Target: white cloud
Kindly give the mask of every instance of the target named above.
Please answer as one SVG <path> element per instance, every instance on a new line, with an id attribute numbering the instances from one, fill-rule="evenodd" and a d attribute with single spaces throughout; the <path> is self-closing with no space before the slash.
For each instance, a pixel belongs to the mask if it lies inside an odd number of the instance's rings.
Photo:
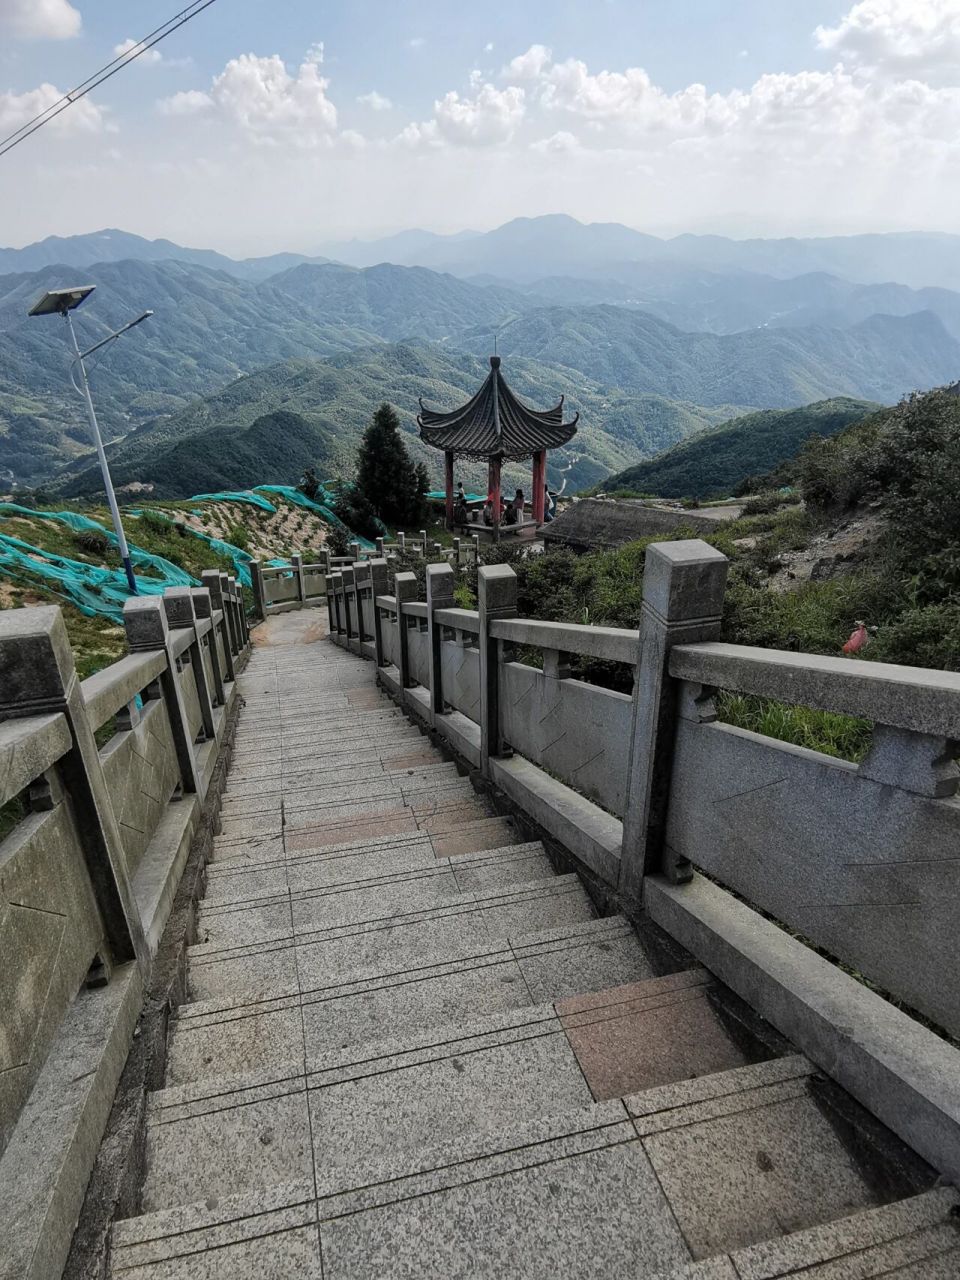
<path id="1" fill-rule="evenodd" d="M 514 57 L 504 69 L 503 73 L 504 77 L 514 82 L 535 81 L 539 78 L 552 61 L 552 51 L 547 47 L 541 44 L 534 44 L 523 54 Z"/>
<path id="2" fill-rule="evenodd" d="M 533 150 L 541 153 L 558 154 L 574 152 L 581 146 L 575 135 L 567 131 L 560 131 L 546 138 L 540 139 L 530 145 Z"/>
<path id="3" fill-rule="evenodd" d="M 481 147 L 505 143 L 513 137 L 524 116 L 525 96 L 523 89 L 513 86 L 500 90 L 490 83 L 480 85 L 473 97 L 463 96 L 453 90 L 434 103 L 434 118 L 429 122 L 409 125 L 399 137 L 408 145 L 446 143 L 452 145 Z"/>
<path id="4" fill-rule="evenodd" d="M 416 36 L 406 40 L 406 46 L 412 50 L 418 50 L 422 48 L 426 45 L 426 38 L 422 36 Z"/>
<path id="5" fill-rule="evenodd" d="M 814 37 L 819 48 L 842 58 L 853 67 L 862 68 L 872 73 L 902 78 L 920 78 L 934 84 L 960 84 L 960 0 L 861 0 L 848 11 L 835 27 L 818 26 Z"/>
<path id="6" fill-rule="evenodd" d="M 204 92 L 195 90 L 179 92 L 158 102 L 158 108 L 161 114 L 169 116 L 181 116 L 199 113 L 213 108 L 213 100 L 210 95 Z"/>
<path id="7" fill-rule="evenodd" d="M 135 60 L 143 65 L 158 64 L 162 61 L 162 56 L 156 48 L 145 49 Z M 140 46 L 141 42 L 128 38 L 114 47 L 113 53 L 119 57 L 129 53 Z"/>
<path id="8" fill-rule="evenodd" d="M 0 29 L 5 30 L 17 37 L 61 39 L 73 37 L 79 34 L 81 27 L 81 14 L 66 0 L 0 0 Z"/>
<path id="9" fill-rule="evenodd" d="M 357 96 L 357 102 L 368 107 L 372 110 L 378 112 L 388 111 L 392 109 L 393 104 L 389 98 L 381 94 L 375 90 L 371 90 L 370 92 Z"/>
<path id="10" fill-rule="evenodd" d="M 45 83 L 21 94 L 10 92 L 0 92 L 0 136 L 8 135 L 50 108 L 63 97 L 63 92 L 51 84 Z M 107 128 L 102 109 L 88 95 L 75 101 L 72 105 L 52 119 L 48 128 L 65 135 L 100 132 Z"/>
<path id="11" fill-rule="evenodd" d="M 291 75 L 279 55 L 267 56 L 244 54 L 231 60 L 214 80 L 208 92 L 194 90 L 176 94 L 157 104 L 162 114 L 181 115 L 203 111 L 215 113 L 221 119 L 241 129 L 248 137 L 263 143 L 287 142 L 297 146 L 310 146 L 329 142 L 337 131 L 337 109 L 327 95 L 329 81 L 319 74 L 322 46 L 314 46 L 295 75 Z"/>
<path id="12" fill-rule="evenodd" d="M 493 51 L 494 47 L 493 42 L 487 42 L 484 46 L 484 52 L 489 53 Z"/>

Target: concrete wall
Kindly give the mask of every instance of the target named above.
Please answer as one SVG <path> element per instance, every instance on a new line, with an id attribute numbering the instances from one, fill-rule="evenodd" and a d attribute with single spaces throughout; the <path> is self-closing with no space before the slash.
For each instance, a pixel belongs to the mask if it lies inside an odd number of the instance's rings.
<path id="1" fill-rule="evenodd" d="M 204 589 L 171 589 L 163 596 L 131 599 L 124 612 L 130 655 L 80 683 L 59 608 L 11 609 L 0 614 L 0 805 L 15 805 L 14 824 L 0 844 L 0 1238 L 0 1276 L 5 1280 L 47 1280 L 60 1274 L 162 933 L 200 816 L 235 695 L 235 677 L 250 644 L 239 590 L 232 578 L 207 571 Z"/>

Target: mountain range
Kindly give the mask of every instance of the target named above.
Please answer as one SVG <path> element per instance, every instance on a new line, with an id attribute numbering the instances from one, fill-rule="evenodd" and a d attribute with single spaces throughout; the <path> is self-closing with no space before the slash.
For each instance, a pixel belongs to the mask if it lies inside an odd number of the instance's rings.
<path id="1" fill-rule="evenodd" d="M 495 342 L 518 392 L 542 406 L 561 394 L 584 416 L 574 449 L 561 461 L 570 484 L 587 485 L 742 411 L 791 408 L 839 396 L 891 403 L 912 390 L 955 381 L 960 371 L 960 291 L 960 236 L 859 236 L 817 240 L 737 241 L 708 236 L 652 237 L 617 224 L 582 224 L 563 216 L 513 220 L 492 232 L 443 236 L 412 230 L 379 242 L 327 245 L 319 255 L 282 254 L 241 260 L 114 230 L 42 241 L 23 249 L 0 249 L 0 283 L 0 478 L 23 486 L 49 482 L 66 464 L 61 487 L 75 490 L 90 455 L 81 404 L 69 392 L 66 338 L 55 318 L 27 319 L 26 311 L 44 289 L 81 282 L 98 286 L 75 318 L 81 342 L 89 345 L 142 310 L 153 309 L 153 318 L 104 352 L 92 373 L 98 411 L 119 466 L 151 466 L 166 493 L 219 485 L 190 485 L 169 451 L 194 449 L 204 431 L 203 465 L 229 472 L 229 435 L 282 408 L 302 415 L 308 423 L 284 479 L 314 447 L 317 466 L 345 468 L 376 398 L 394 400 L 411 430 L 419 393 L 448 406 L 475 390 Z M 395 261 L 361 266 L 327 259 L 352 257 L 358 265 L 382 253 Z"/>

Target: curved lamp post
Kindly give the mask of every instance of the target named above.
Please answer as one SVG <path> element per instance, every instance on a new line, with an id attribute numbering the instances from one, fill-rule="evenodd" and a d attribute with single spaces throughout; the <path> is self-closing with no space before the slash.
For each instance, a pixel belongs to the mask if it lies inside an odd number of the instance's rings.
<path id="1" fill-rule="evenodd" d="M 121 557 L 131 594 L 138 594 L 128 548 L 93 403 L 84 362 L 89 356 L 106 346 L 153 314 L 149 310 L 81 353 L 70 313 L 83 303 L 97 286 L 90 285 L 49 291 L 30 309 L 28 316 L 59 314 L 65 319 L 75 355 L 70 370 L 71 384 L 84 400 L 107 496 L 108 503 Z M 79 386 L 74 376 L 74 366 L 78 367 L 80 376 Z"/>

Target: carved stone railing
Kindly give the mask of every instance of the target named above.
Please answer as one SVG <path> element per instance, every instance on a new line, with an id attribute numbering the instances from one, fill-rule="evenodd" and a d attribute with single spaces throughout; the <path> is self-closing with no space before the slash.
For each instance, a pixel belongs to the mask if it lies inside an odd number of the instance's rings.
<path id="1" fill-rule="evenodd" d="M 80 682 L 62 616 L 55 606 L 0 611 L 0 806 L 6 806 L 6 835 L 0 842 L 0 933 L 4 996 L 0 1006 L 0 1225 L 4 1278 L 59 1275 L 163 931 L 204 806 L 234 697 L 236 672 L 245 660 L 249 642 L 239 589 L 227 576 L 208 570 L 201 589 L 178 588 L 128 601 L 123 614 L 130 654 Z"/>

